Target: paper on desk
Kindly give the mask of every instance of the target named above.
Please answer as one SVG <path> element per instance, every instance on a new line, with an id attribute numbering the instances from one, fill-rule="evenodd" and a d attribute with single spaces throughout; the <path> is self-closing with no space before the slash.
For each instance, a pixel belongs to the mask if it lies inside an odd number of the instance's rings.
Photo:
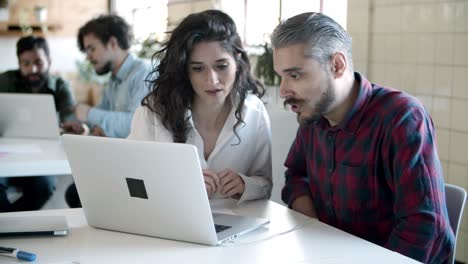
<path id="1" fill-rule="evenodd" d="M 13 154 L 21 154 L 36 153 L 40 153 L 43 151 L 42 150 L 39 145 L 33 144 L 1 144 L 0 147 L 0 153 Z"/>
<path id="2" fill-rule="evenodd" d="M 72 260 L 74 261 L 68 261 L 52 262 L 46 262 L 49 264 L 78 264 L 82 263 L 76 260 Z"/>
<path id="3" fill-rule="evenodd" d="M 236 213 L 231 209 L 234 208 L 236 206 L 237 202 L 236 200 L 232 199 L 214 199 L 210 200 L 210 205 L 212 212 L 216 213 L 231 214 L 235 215 Z"/>

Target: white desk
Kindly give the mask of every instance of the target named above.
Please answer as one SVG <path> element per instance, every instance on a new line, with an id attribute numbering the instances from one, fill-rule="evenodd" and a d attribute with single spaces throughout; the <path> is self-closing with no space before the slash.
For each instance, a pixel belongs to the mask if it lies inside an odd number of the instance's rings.
<path id="1" fill-rule="evenodd" d="M 271 222 L 268 226 L 238 238 L 231 245 L 214 247 L 122 233 L 91 228 L 86 223 L 82 209 L 70 209 L 14 213 L 7 214 L 24 215 L 36 214 L 51 215 L 66 215 L 71 229 L 70 234 L 66 237 L 0 239 L 0 245 L 19 248 L 37 254 L 37 263 L 61 264 L 68 263 L 201 263 L 205 264 L 218 263 L 344 263 L 400 263 L 419 263 L 411 259 L 386 249 L 294 212 L 285 207 L 270 201 L 257 201 L 238 206 L 230 202 L 226 207 L 236 214 L 258 216 L 269 218 Z M 0 256 L 0 263 L 17 263 L 16 260 Z"/>
<path id="2" fill-rule="evenodd" d="M 0 177 L 21 176 L 65 175 L 72 174 L 68 163 L 66 155 L 60 142 L 60 140 L 36 139 L 16 138 L 8 138 L 0 137 Z"/>

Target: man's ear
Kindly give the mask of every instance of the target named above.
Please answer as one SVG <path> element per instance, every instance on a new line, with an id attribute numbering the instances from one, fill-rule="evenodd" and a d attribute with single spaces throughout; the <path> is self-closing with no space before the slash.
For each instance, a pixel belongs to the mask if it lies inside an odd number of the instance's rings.
<path id="1" fill-rule="evenodd" d="M 342 53 L 341 52 L 337 52 L 332 56 L 331 61 L 331 68 L 332 72 L 336 79 L 341 77 L 347 69 L 347 60 L 346 56 Z"/>
<path id="2" fill-rule="evenodd" d="M 108 45 L 110 45 L 111 48 L 114 49 L 119 47 L 118 40 L 113 36 L 112 36 L 109 38 Z"/>

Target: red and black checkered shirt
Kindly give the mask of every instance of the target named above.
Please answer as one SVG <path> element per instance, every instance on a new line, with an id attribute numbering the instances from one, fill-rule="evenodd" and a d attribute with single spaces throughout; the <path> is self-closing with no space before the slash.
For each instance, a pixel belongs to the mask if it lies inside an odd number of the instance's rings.
<path id="1" fill-rule="evenodd" d="M 346 117 L 338 126 L 331 127 L 325 118 L 300 127 L 286 160 L 286 184 L 282 192 L 282 200 L 289 205 L 299 196 L 308 195 L 312 198 L 319 220 L 357 236 L 425 263 L 443 263 L 453 251 L 455 239 L 448 219 L 446 206 L 442 171 L 437 152 L 435 131 L 431 118 L 421 103 L 415 98 L 403 92 L 382 87 L 371 83 L 359 74 L 355 73 L 356 81 L 360 83 L 359 95 Z"/>

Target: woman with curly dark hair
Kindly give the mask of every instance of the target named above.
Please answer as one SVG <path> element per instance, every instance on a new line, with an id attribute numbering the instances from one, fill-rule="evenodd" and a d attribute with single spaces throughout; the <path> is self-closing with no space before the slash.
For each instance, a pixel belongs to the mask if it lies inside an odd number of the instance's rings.
<path id="1" fill-rule="evenodd" d="M 189 15 L 172 31 L 169 39 L 155 57 L 161 60 L 155 68 L 152 76 L 160 76 L 151 80 L 152 90 L 142 102 L 142 106 L 137 109 L 133 118 L 130 139 L 185 143 L 195 145 L 198 149 L 208 195 L 212 196 L 232 197 L 241 201 L 265 198 L 269 198 L 272 189 L 271 170 L 271 136 L 269 119 L 263 103 L 259 98 L 264 95 L 264 86 L 250 74 L 250 64 L 233 20 L 226 14 L 217 10 L 209 10 Z"/>

